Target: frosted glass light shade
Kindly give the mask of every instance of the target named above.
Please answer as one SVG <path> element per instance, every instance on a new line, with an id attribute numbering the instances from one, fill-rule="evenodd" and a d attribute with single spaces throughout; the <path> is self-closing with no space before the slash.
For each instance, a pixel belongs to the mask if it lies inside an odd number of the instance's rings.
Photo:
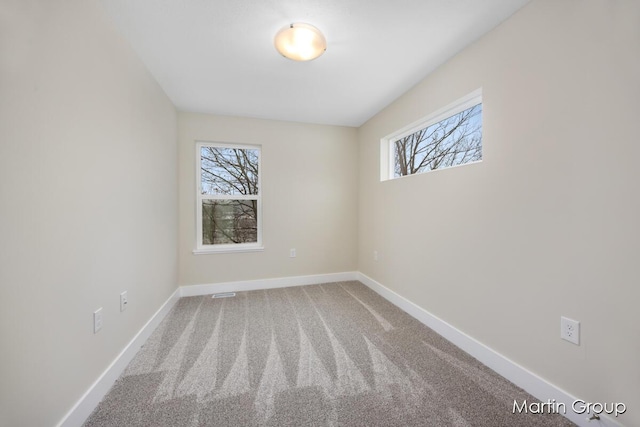
<path id="1" fill-rule="evenodd" d="M 315 27 L 309 24 L 303 23 L 293 23 L 281 29 L 276 35 L 274 40 L 274 44 L 279 53 L 289 59 L 300 61 L 308 61 L 319 57 L 326 49 L 326 40 L 323 34 Z"/>

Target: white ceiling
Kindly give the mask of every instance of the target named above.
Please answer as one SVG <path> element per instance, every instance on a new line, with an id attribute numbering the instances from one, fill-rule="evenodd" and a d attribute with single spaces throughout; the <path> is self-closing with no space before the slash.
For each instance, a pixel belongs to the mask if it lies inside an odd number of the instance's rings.
<path id="1" fill-rule="evenodd" d="M 179 110 L 186 111 L 336 125 L 359 126 L 463 48 L 493 28 L 530 0 L 171 0 L 100 0 L 109 15 Z M 328 50 L 318 59 L 308 62 L 294 62 L 279 55 L 273 46 L 273 38 L 278 30 L 291 22 L 307 22 L 319 28 L 327 38 Z"/>

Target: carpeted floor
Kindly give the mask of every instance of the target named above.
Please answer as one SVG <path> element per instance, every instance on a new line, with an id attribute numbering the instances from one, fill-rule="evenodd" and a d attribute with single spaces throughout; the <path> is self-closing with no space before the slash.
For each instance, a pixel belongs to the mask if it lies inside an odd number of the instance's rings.
<path id="1" fill-rule="evenodd" d="M 359 282 L 338 283 L 237 293 L 237 297 L 213 299 L 209 296 L 181 298 L 87 421 L 85 426 L 434 426 L 570 426 L 574 424 L 559 415 L 512 414 L 513 402 L 534 399 Z"/>

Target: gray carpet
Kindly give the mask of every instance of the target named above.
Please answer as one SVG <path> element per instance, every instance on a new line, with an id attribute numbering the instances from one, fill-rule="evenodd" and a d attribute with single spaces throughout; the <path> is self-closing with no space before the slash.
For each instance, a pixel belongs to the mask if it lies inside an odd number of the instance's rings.
<path id="1" fill-rule="evenodd" d="M 423 426 L 569 426 L 573 424 L 559 415 L 512 414 L 513 402 L 534 399 L 359 282 L 343 282 L 330 284 L 244 292 L 232 298 L 216 299 L 206 296 L 182 298 L 153 334 L 87 421 L 85 426 Z"/>

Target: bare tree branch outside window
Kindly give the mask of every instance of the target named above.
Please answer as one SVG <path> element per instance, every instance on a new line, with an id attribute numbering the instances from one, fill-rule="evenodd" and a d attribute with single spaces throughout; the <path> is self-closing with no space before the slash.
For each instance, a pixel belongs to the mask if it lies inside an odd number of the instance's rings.
<path id="1" fill-rule="evenodd" d="M 214 146 L 202 146 L 200 151 L 201 165 L 202 217 L 202 245 L 249 243 L 256 243 L 258 238 L 258 182 L 259 154 L 258 149 L 234 148 Z"/>
<path id="2" fill-rule="evenodd" d="M 481 103 L 439 122 L 399 139 L 394 142 L 394 152 L 395 160 L 394 176 L 399 177 L 452 166 L 464 164 L 482 159 L 482 105 Z"/>

